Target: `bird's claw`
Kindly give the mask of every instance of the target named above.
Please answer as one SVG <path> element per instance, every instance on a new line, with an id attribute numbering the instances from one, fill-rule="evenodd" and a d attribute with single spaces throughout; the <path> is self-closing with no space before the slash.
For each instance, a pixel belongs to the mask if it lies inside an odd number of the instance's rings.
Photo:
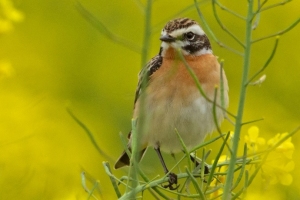
<path id="1" fill-rule="evenodd" d="M 169 181 L 167 182 L 170 182 L 166 185 L 161 185 L 165 188 L 169 188 L 171 190 L 176 190 L 178 189 L 180 185 L 178 185 L 177 184 L 177 175 L 174 173 L 169 173 L 168 178 L 169 176 Z M 174 187 L 173 187 L 173 184 L 175 184 L 178 186 Z"/>

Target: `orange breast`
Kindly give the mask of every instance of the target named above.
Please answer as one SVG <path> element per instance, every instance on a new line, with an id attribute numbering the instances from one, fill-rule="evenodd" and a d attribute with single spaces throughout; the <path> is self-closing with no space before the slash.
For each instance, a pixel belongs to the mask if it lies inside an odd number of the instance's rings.
<path id="1" fill-rule="evenodd" d="M 147 89 L 147 94 L 156 93 L 155 98 L 167 98 L 172 99 L 174 95 L 182 97 L 182 98 L 187 97 L 194 93 L 198 90 L 194 81 L 183 62 L 178 59 L 168 58 L 164 58 L 162 65 L 150 78 L 149 85 Z M 207 96 L 212 98 L 214 94 L 214 90 L 215 86 L 220 84 L 220 69 L 219 64 L 215 56 L 210 54 L 195 57 L 191 56 L 186 56 L 185 58 L 188 64 L 191 68 L 197 77 L 201 85 Z"/>
<path id="2" fill-rule="evenodd" d="M 204 99 L 198 90 L 195 82 L 189 73 L 185 65 L 181 60 L 170 57 L 164 57 L 162 65 L 158 70 L 151 75 L 146 91 L 141 95 L 145 95 L 144 102 L 145 119 L 139 121 L 138 126 L 144 122 L 148 125 L 143 130 L 141 143 L 146 146 L 160 146 L 162 150 L 173 153 L 180 151 L 182 147 L 174 132 L 175 128 L 178 130 L 184 142 L 188 147 L 192 147 L 200 143 L 208 133 L 210 133 L 216 127 L 213 119 L 212 104 Z M 215 56 L 210 54 L 198 56 L 196 57 L 186 56 L 185 59 L 197 77 L 207 97 L 213 100 L 215 86 L 220 84 L 220 67 Z M 140 113 L 139 111 L 142 98 L 139 98 L 136 103 L 133 117 L 138 118 Z M 228 102 L 227 89 L 227 81 L 224 73 L 225 101 L 226 106 Z M 223 110 L 217 110 L 217 118 L 220 123 L 223 119 Z"/>

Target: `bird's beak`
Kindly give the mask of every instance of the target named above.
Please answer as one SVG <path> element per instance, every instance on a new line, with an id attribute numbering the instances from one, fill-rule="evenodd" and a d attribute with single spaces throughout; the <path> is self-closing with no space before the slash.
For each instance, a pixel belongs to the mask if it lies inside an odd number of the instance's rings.
<path id="1" fill-rule="evenodd" d="M 169 35 L 163 35 L 165 36 L 161 36 L 160 39 L 160 40 L 168 43 L 175 42 L 176 40 L 177 39 Z"/>

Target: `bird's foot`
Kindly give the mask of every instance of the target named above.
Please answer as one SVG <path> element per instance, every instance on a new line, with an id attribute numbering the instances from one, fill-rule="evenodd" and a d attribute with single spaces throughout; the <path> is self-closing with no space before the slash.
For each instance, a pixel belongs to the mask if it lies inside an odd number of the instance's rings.
<path id="1" fill-rule="evenodd" d="M 168 178 L 169 176 L 169 181 L 167 182 L 170 182 L 166 185 L 161 185 L 165 188 L 169 188 L 171 190 L 176 190 L 178 189 L 180 185 L 177 185 L 177 176 L 176 174 L 171 172 L 170 174 L 169 172 Z M 176 187 L 173 187 L 174 184 L 176 184 Z"/>

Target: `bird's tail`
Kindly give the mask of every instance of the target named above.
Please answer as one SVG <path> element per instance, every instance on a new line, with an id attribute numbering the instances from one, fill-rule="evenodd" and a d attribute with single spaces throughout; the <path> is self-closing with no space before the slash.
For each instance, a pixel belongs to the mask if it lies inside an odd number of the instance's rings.
<path id="1" fill-rule="evenodd" d="M 129 166 L 130 164 L 130 158 L 127 154 L 126 151 L 123 151 L 123 152 L 116 162 L 114 168 L 117 169 L 125 166 Z M 138 163 L 141 160 L 144 155 L 147 148 L 144 148 L 143 150 L 139 152 L 139 158 Z M 131 152 L 131 148 L 129 146 L 128 150 Z"/>

